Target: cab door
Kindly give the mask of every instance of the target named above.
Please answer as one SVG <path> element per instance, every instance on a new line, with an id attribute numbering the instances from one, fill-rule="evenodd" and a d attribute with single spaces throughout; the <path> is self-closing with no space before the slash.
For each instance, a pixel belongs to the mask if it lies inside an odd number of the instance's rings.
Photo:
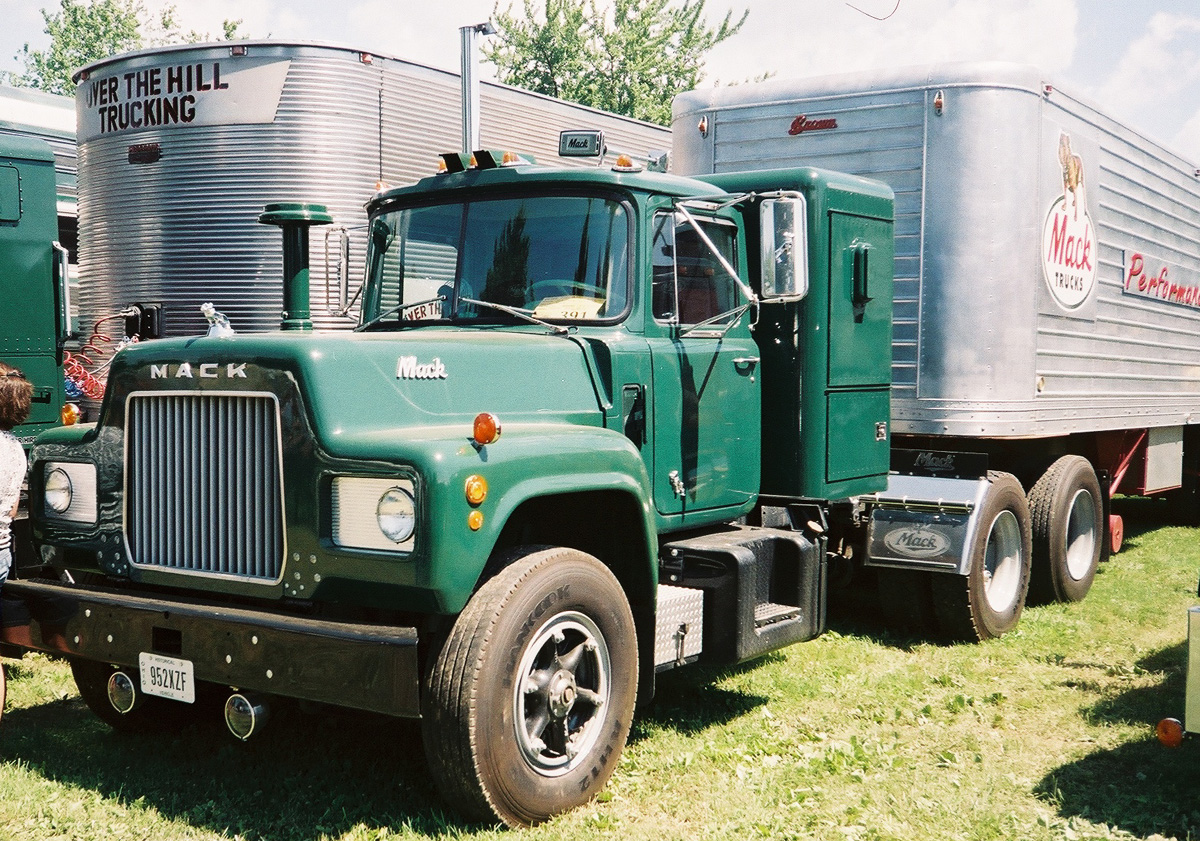
<path id="1" fill-rule="evenodd" d="M 663 212 L 654 219 L 652 245 L 652 326 L 649 332 L 653 379 L 652 416 L 653 436 L 652 479 L 655 507 L 661 515 L 670 516 L 741 506 L 756 496 L 760 477 L 760 447 L 759 354 L 749 330 L 750 312 L 742 308 L 746 301 L 715 255 L 684 218 Z M 704 218 L 697 220 L 731 266 L 737 266 L 737 227 L 721 220 Z"/>

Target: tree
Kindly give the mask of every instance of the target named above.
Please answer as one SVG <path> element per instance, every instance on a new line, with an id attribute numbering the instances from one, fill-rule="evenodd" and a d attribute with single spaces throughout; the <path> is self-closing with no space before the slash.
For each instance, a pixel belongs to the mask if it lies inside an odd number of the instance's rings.
<path id="1" fill-rule="evenodd" d="M 16 57 L 24 63 L 24 72 L 9 74 L 10 83 L 17 86 L 35 88 L 72 97 L 76 88 L 70 74 L 82 66 L 115 54 L 152 46 L 210 40 L 209 35 L 193 31 L 183 32 L 176 23 L 177 8 L 171 4 L 156 15 L 148 12 L 140 0 L 61 0 L 60 12 L 53 13 L 43 8 L 41 12 L 51 43 L 47 50 L 33 50 L 27 42 Z M 235 38 L 240 21 L 225 20 L 222 27 L 226 41 Z"/>
<path id="2" fill-rule="evenodd" d="M 670 0 L 613 0 L 610 9 L 593 0 L 545 0 L 540 15 L 535 0 L 523 0 L 524 19 L 514 16 L 511 4 L 503 13 L 497 4 L 493 13 L 500 33 L 482 49 L 486 58 L 496 65 L 500 81 L 563 99 L 665 125 L 671 120 L 671 98 L 678 92 L 696 87 L 703 78 L 704 54 L 739 31 L 748 16 L 748 9 L 735 22 L 731 10 L 716 28 L 709 27 L 703 16 L 705 0 L 684 0 L 681 6 Z"/>

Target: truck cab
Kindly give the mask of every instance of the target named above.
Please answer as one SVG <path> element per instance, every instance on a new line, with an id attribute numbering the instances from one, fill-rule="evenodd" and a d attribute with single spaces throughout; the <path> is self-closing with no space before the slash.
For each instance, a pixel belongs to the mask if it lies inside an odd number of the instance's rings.
<path id="1" fill-rule="evenodd" d="M 421 719 L 432 770 L 448 800 L 469 816 L 526 826 L 586 801 L 605 784 L 624 745 L 635 703 L 652 697 L 655 672 L 695 662 L 738 663 L 823 631 L 827 548 L 824 501 L 881 491 L 887 484 L 891 191 L 875 182 L 808 169 L 702 181 L 646 171 L 625 159 L 612 168 L 565 171 L 479 152 L 445 156 L 446 172 L 372 198 L 361 322 L 352 334 L 313 331 L 307 314 L 307 230 L 328 217 L 312 205 L 273 205 L 260 220 L 283 228 L 285 313 L 280 332 L 245 336 L 223 326 L 206 337 L 139 342 L 115 357 L 98 423 L 43 433 L 33 451 L 34 531 L 47 577 L 8 586 L 31 615 L 25 635 L 7 642 L 68 656 L 85 703 L 112 726 L 130 730 L 223 696 L 225 721 L 240 739 L 257 732 L 274 697 L 318 701 Z"/>

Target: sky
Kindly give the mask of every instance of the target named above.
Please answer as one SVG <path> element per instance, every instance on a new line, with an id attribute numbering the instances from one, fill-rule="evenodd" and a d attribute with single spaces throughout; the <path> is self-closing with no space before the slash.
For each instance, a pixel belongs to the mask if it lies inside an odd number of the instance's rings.
<path id="1" fill-rule="evenodd" d="M 1082 98 L 1195 163 L 1200 164 L 1200 4 L 1192 0 L 855 0 L 706 0 L 706 17 L 714 25 L 729 11 L 750 13 L 741 31 L 708 54 L 703 85 L 743 81 L 769 73 L 780 79 L 945 61 L 1005 60 L 1033 64 L 1054 84 Z M 241 33 L 248 37 L 339 44 L 458 71 L 459 27 L 489 20 L 497 4 L 491 0 L 236 0 L 175 0 L 183 28 L 219 34 L 224 19 L 241 19 Z M 49 45 L 39 8 L 57 8 L 56 0 L 0 0 L 0 70 L 20 69 L 15 56 L 25 43 L 38 50 Z M 498 8 L 521 12 L 524 0 L 501 0 Z M 141 0 L 149 8 L 161 7 L 166 0 Z M 494 77 L 485 62 L 479 75 Z"/>

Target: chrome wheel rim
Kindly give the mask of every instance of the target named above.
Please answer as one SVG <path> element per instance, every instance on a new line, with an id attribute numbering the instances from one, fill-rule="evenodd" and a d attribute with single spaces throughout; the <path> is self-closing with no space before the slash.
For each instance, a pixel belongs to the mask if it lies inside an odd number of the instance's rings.
<path id="1" fill-rule="evenodd" d="M 1015 603 L 1021 584 L 1022 550 L 1021 529 L 1018 519 L 1012 511 L 1004 510 L 995 517 L 990 526 L 986 546 L 983 571 L 986 600 L 993 611 L 1002 612 L 1009 610 Z"/>
<path id="2" fill-rule="evenodd" d="M 1075 494 L 1070 505 L 1065 538 L 1066 542 L 1065 551 L 1067 572 L 1074 581 L 1082 580 L 1092 568 L 1097 542 L 1097 521 L 1093 496 L 1085 489 L 1080 489 Z"/>
<path id="3" fill-rule="evenodd" d="M 611 658 L 603 636 L 595 623 L 583 613 L 571 611 L 557 614 L 540 627 L 522 656 L 513 699 L 513 720 L 521 753 L 528 765 L 540 775 L 555 777 L 568 773 L 584 760 L 599 738 L 604 725 L 611 684 Z"/>

